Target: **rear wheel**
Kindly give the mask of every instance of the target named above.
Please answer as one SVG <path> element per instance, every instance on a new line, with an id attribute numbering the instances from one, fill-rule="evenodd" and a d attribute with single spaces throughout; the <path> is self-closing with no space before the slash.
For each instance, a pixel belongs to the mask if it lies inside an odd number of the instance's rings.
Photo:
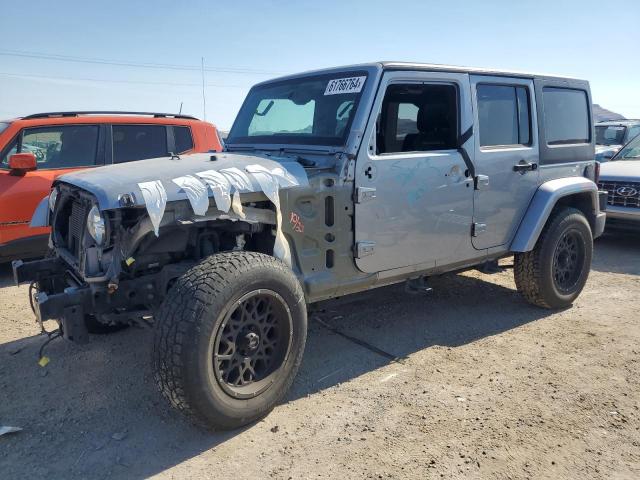
<path id="1" fill-rule="evenodd" d="M 169 291 L 157 316 L 153 359 L 155 379 L 161 391 L 173 405 L 200 424 L 217 429 L 237 428 L 266 415 L 282 398 L 289 389 L 301 361 L 306 339 L 307 319 L 303 291 L 295 276 L 287 266 L 273 257 L 253 252 L 229 252 L 211 256 L 182 276 Z"/>
<path id="2" fill-rule="evenodd" d="M 514 272 L 517 289 L 529 303 L 546 308 L 562 308 L 568 306 L 579 296 L 587 280 L 591 264 L 593 249 L 593 241 L 590 227 L 583 213 L 574 208 L 564 208 L 556 213 L 549 220 L 532 251 L 515 254 Z"/>

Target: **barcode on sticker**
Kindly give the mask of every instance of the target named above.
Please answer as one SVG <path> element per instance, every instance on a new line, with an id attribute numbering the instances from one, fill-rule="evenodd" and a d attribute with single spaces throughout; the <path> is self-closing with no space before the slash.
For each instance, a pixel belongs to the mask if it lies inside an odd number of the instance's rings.
<path id="1" fill-rule="evenodd" d="M 366 76 L 362 76 L 358 77 L 354 77 L 337 79 L 330 80 L 327 85 L 324 95 L 329 95 L 353 93 L 357 93 L 361 91 L 366 79 Z"/>

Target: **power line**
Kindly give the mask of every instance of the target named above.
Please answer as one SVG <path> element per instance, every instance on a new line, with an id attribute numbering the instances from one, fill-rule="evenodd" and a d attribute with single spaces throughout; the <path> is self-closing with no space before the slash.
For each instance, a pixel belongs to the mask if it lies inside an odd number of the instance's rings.
<path id="1" fill-rule="evenodd" d="M 107 59 L 88 57 L 82 57 L 35 52 L 25 51 L 7 50 L 1 49 L 0 55 L 27 58 L 41 59 L 55 61 L 98 64 L 105 65 L 130 67 L 139 68 L 146 68 L 176 70 L 195 71 L 201 70 L 201 66 L 197 65 L 188 65 L 170 64 L 146 62 L 135 62 Z M 260 75 L 281 75 L 286 72 L 271 71 L 254 69 L 239 67 L 209 67 L 204 70 L 210 72 L 239 74 Z"/>
<path id="2" fill-rule="evenodd" d="M 102 83 L 115 83 L 130 84 L 151 85 L 174 86 L 185 86 L 200 87 L 203 85 L 199 83 L 162 82 L 128 80 L 112 80 L 91 78 L 73 77 L 64 77 L 47 75 L 27 74 L 4 72 L 0 72 L 0 76 L 23 78 L 32 78 L 46 80 L 84 81 Z M 251 85 L 226 84 L 211 84 L 209 83 L 204 86 L 223 88 L 238 88 L 247 89 L 251 87 Z"/>

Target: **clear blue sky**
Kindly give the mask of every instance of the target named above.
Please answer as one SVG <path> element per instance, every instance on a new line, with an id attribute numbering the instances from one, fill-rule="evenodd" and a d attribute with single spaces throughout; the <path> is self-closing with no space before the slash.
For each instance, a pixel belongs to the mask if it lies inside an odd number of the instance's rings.
<path id="1" fill-rule="evenodd" d="M 591 80 L 594 102 L 629 117 L 640 118 L 640 0 L 620 0 L 610 3 L 589 0 L 487 1 L 368 0 L 262 1 L 169 1 L 165 0 L 96 2 L 84 0 L 28 1 L 0 0 L 2 39 L 0 43 L 0 119 L 42 111 L 78 109 L 120 109 L 176 112 L 183 101 L 183 112 L 203 116 L 200 71 L 59 61 L 33 57 L 1 55 L 7 53 L 39 54 L 109 60 L 118 63 L 145 63 L 198 66 L 203 56 L 207 68 L 242 69 L 242 73 L 206 72 L 207 119 L 228 130 L 249 86 L 282 73 L 377 60 L 401 60 L 464 65 L 564 74 Z"/>

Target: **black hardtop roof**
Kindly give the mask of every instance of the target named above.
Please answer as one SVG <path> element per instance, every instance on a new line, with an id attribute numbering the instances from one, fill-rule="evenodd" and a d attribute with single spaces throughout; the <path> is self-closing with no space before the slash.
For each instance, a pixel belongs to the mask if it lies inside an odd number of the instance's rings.
<path id="1" fill-rule="evenodd" d="M 586 82 L 586 80 L 568 76 L 555 75 L 516 71 L 510 71 L 497 69 L 424 63 L 392 61 L 382 61 L 369 63 L 347 65 L 301 72 L 280 77 L 264 81 L 257 84 L 258 85 L 268 84 L 275 81 L 282 81 L 303 76 L 320 75 L 349 70 L 363 70 L 380 69 L 390 71 L 394 70 L 415 71 L 435 71 L 444 72 L 467 73 L 480 75 L 501 76 L 523 78 L 538 78 L 550 80 L 574 82 Z"/>
<path id="2" fill-rule="evenodd" d="M 460 66 L 439 64 L 404 62 L 388 61 L 379 62 L 385 70 L 414 70 L 437 71 L 469 73 L 485 75 L 508 76 L 526 78 L 532 78 L 536 77 L 541 78 L 576 80 L 582 80 L 575 77 L 556 75 L 536 73 L 513 70 L 505 70 L 488 68 Z"/>

